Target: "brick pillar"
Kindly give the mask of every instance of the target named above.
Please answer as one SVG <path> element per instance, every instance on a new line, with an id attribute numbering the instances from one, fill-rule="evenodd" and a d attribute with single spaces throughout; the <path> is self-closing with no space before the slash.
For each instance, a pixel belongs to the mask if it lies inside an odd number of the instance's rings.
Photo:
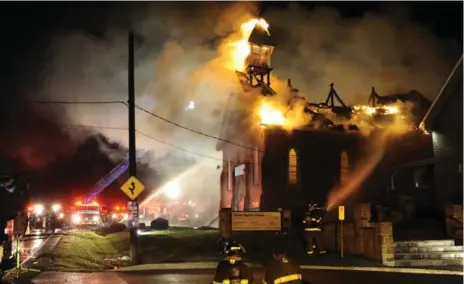
<path id="1" fill-rule="evenodd" d="M 394 254 L 394 250 L 393 231 L 391 222 L 380 222 L 375 224 L 375 251 L 376 253 L 375 258 L 381 261 L 383 265 L 390 266 L 395 266 Z"/>
<path id="2" fill-rule="evenodd" d="M 371 204 L 369 203 L 359 203 L 361 204 L 356 204 L 354 207 L 354 214 L 353 218 L 355 227 L 358 231 L 359 228 L 365 228 L 372 227 L 371 220 Z"/>

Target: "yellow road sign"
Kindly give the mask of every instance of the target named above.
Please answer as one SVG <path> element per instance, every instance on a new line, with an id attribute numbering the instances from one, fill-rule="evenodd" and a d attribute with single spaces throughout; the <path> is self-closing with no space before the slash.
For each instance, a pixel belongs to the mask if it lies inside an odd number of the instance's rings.
<path id="1" fill-rule="evenodd" d="M 145 188 L 145 187 L 136 177 L 132 176 L 121 186 L 121 190 L 132 200 L 135 200 Z"/>
<path id="2" fill-rule="evenodd" d="M 344 206 L 339 206 L 338 209 L 339 209 L 338 212 L 339 212 L 338 216 L 340 221 L 343 221 L 345 218 L 345 210 Z"/>

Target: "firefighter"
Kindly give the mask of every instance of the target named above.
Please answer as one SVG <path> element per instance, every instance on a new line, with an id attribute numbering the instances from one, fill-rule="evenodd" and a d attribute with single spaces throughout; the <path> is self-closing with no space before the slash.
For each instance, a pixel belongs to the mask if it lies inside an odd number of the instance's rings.
<path id="1" fill-rule="evenodd" d="M 301 269 L 299 265 L 291 260 L 287 258 L 285 249 L 280 246 L 275 246 L 273 252 L 274 260 L 266 267 L 264 277 L 263 284 L 278 284 L 282 283 L 293 284 L 302 283 L 302 278 Z"/>
<path id="2" fill-rule="evenodd" d="M 253 274 L 251 270 L 242 260 L 241 256 L 245 253 L 245 249 L 239 244 L 233 241 L 229 241 L 224 250 L 225 257 L 223 261 L 219 262 L 216 271 L 212 284 L 221 284 L 225 283 L 236 284 L 253 284 Z"/>
<path id="3" fill-rule="evenodd" d="M 322 246 L 322 220 L 326 214 L 326 210 L 322 207 L 318 206 L 315 202 L 310 202 L 308 210 L 305 217 L 303 221 L 305 229 L 304 230 L 304 236 L 306 248 L 306 254 L 310 255 L 314 254 L 314 249 L 316 248 L 318 254 L 325 254 L 326 252 Z"/>

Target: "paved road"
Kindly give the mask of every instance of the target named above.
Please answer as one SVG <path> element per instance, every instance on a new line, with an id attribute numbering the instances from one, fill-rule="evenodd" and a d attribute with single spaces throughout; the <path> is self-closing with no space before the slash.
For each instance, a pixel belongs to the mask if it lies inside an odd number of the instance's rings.
<path id="1" fill-rule="evenodd" d="M 91 283 L 106 284 L 133 284 L 142 283 L 142 284 L 155 283 L 171 284 L 177 283 L 204 284 L 210 283 L 213 274 L 209 272 L 204 273 L 191 271 L 179 273 L 170 272 L 162 274 L 158 272 L 154 273 L 120 273 L 116 272 L 94 273 L 71 273 L 45 272 L 33 279 L 33 283 L 38 284 L 46 283 L 51 284 L 65 283 L 70 284 L 87 284 Z M 313 284 L 341 284 L 362 283 L 389 284 L 393 283 L 398 284 L 458 284 L 462 284 L 462 276 L 411 274 L 388 273 L 382 272 L 369 272 L 322 270 L 313 270 L 304 272 L 304 279 L 309 281 Z"/>

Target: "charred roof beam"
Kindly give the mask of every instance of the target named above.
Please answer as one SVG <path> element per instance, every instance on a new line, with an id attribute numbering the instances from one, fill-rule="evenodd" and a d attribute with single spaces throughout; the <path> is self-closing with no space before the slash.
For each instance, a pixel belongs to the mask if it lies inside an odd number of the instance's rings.
<path id="1" fill-rule="evenodd" d="M 372 90 L 370 95 L 368 99 L 368 106 L 370 103 L 372 107 L 376 107 L 380 99 L 380 97 L 376 91 L 374 87 L 372 87 Z"/>
<path id="2" fill-rule="evenodd" d="M 335 99 L 343 108 L 347 108 L 346 104 L 343 101 L 337 93 L 335 89 L 334 88 L 334 83 L 331 83 L 330 86 L 330 90 L 327 98 L 325 102 L 325 105 L 329 106 L 330 108 L 334 108 L 335 106 Z M 329 103 L 330 101 L 330 105 Z"/>

